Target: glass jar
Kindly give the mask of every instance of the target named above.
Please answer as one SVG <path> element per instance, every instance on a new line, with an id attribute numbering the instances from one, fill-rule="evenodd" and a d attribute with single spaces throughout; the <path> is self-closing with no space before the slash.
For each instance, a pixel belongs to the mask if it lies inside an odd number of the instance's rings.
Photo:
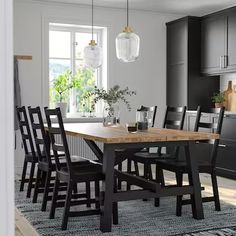
<path id="1" fill-rule="evenodd" d="M 120 123 L 120 111 L 119 104 L 115 103 L 113 104 L 109 104 L 105 103 L 103 111 L 103 125 L 106 126 L 114 126 Z"/>
<path id="2" fill-rule="evenodd" d="M 138 110 L 137 109 L 136 115 L 136 119 L 137 127 L 138 131 L 144 131 L 148 130 L 148 111 Z"/>
<path id="3" fill-rule="evenodd" d="M 136 114 L 136 118 L 137 128 L 139 131 L 143 131 L 148 130 L 149 127 L 152 127 L 153 123 L 154 109 L 148 107 L 144 107 L 142 106 L 141 108 L 137 110 Z"/>

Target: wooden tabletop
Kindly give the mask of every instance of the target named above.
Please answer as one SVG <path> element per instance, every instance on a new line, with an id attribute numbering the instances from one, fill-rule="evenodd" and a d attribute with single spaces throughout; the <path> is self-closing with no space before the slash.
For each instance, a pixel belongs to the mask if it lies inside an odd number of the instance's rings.
<path id="1" fill-rule="evenodd" d="M 73 123 L 69 124 L 64 124 L 65 130 L 67 135 L 69 135 L 87 139 L 104 143 L 130 143 L 149 142 L 172 141 L 179 141 L 200 140 L 219 139 L 219 135 L 210 133 L 198 132 L 184 131 L 169 129 L 151 128 L 147 131 L 143 132 L 129 133 L 124 126 L 112 127 L 104 127 L 102 123 Z"/>

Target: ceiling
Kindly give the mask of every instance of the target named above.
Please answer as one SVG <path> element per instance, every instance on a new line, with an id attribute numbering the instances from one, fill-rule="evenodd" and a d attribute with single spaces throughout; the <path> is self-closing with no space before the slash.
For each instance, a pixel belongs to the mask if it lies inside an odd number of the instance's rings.
<path id="1" fill-rule="evenodd" d="M 189 15 L 193 15 L 200 16 L 220 10 L 236 5 L 236 0 L 130 0 L 130 8 L 140 10 L 156 11 L 157 12 L 169 13 Z M 105 7 L 122 8 L 126 8 L 126 0 L 94 0 L 94 5 L 99 6 Z M 91 0 L 40 0 L 42 1 L 53 2 L 70 3 L 87 5 L 91 5 Z"/>

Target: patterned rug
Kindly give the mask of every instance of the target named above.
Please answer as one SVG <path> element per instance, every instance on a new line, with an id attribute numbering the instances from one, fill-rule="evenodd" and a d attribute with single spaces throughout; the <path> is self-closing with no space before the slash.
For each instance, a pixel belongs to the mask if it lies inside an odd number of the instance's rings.
<path id="1" fill-rule="evenodd" d="M 192 218 L 191 206 L 183 206 L 183 217 L 175 217 L 175 198 L 165 198 L 161 199 L 161 206 L 156 208 L 153 205 L 153 201 L 145 201 L 139 200 L 123 202 L 119 203 L 119 225 L 113 225 L 112 233 L 102 233 L 99 229 L 99 216 L 87 216 L 83 217 L 69 218 L 68 228 L 67 231 L 60 231 L 61 221 L 62 209 L 57 209 L 55 219 L 49 219 L 49 209 L 45 212 L 40 211 L 41 206 L 42 194 L 39 195 L 38 203 L 33 204 L 30 199 L 26 199 L 26 192 L 19 192 L 19 185 L 17 182 L 16 187 L 15 201 L 16 206 L 25 217 L 30 222 L 40 235 L 45 236 L 60 236 L 64 235 L 69 236 L 75 235 L 84 236 L 95 236 L 99 235 L 108 236 L 135 236 L 139 235 L 152 236 L 162 236 L 173 235 L 178 236 L 182 235 L 187 236 L 200 236 L 204 235 L 209 236 L 231 236 L 236 235 L 236 207 L 226 203 L 222 202 L 222 211 L 218 212 L 214 211 L 214 203 L 204 203 L 205 220 L 196 220 Z"/>

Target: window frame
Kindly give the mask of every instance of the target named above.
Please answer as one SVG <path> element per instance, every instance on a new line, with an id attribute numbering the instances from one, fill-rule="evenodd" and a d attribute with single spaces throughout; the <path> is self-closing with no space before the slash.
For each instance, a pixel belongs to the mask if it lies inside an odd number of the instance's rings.
<path id="1" fill-rule="evenodd" d="M 73 43 L 75 43 L 76 32 L 79 33 L 91 33 L 91 26 L 84 24 L 80 24 L 73 22 L 73 23 L 65 21 L 61 23 L 63 21 L 50 20 L 46 20 L 43 24 L 44 28 L 43 33 L 42 47 L 43 47 L 42 57 L 44 62 L 43 65 L 43 73 L 45 77 L 42 84 L 43 89 L 42 96 L 42 106 L 49 106 L 49 59 L 64 59 L 62 58 L 49 58 L 49 34 L 50 30 L 69 32 L 71 33 L 71 42 L 73 46 L 71 46 L 71 58 L 69 59 L 71 63 L 71 68 L 74 74 L 76 68 L 75 49 Z M 97 87 L 106 89 L 108 84 L 107 75 L 108 71 L 107 70 L 107 51 L 108 47 L 107 42 L 107 27 L 103 26 L 94 26 L 94 33 L 98 35 L 97 43 L 103 48 L 103 63 L 101 67 L 97 69 L 97 82 L 96 80 Z M 96 117 L 101 117 L 103 108 L 102 107 L 102 102 L 96 105 L 96 114 L 95 112 Z M 82 116 L 81 112 L 72 113 L 67 113 L 69 118 L 79 118 Z M 91 118 L 88 114 L 86 118 Z M 65 59 L 68 60 L 68 58 Z"/>

